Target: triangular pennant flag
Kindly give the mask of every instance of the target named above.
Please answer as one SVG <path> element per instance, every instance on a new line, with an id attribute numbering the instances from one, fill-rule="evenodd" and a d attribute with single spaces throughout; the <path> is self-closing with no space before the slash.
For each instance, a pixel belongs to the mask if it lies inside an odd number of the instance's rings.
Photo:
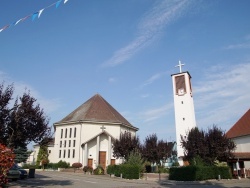
<path id="1" fill-rule="evenodd" d="M 32 16 L 32 20 L 33 22 L 38 15 L 38 12 L 37 12 L 33 14 Z"/>
<path id="2" fill-rule="evenodd" d="M 26 19 L 30 17 L 30 15 L 27 16 L 21 19 L 22 22 L 26 20 Z"/>
<path id="3" fill-rule="evenodd" d="M 44 10 L 45 9 L 41 9 L 38 13 L 38 19 L 42 13 Z"/>
<path id="4" fill-rule="evenodd" d="M 9 25 L 8 25 L 4 26 L 4 27 L 0 29 L 0 33 L 1 32 L 9 27 Z"/>
<path id="5" fill-rule="evenodd" d="M 20 19 L 13 24 L 16 25 L 23 19 Z"/>
<path id="6" fill-rule="evenodd" d="M 67 3 L 68 0 L 64 0 L 64 4 Z"/>
<path id="7" fill-rule="evenodd" d="M 60 0 L 56 2 L 56 8 L 58 8 L 62 0 Z"/>

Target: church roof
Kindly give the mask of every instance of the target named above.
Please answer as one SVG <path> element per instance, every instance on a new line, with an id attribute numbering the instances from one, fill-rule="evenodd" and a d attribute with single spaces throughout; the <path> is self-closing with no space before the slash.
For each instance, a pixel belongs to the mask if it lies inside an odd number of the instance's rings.
<path id="1" fill-rule="evenodd" d="M 236 122 L 226 134 L 228 138 L 234 138 L 242 136 L 250 135 L 250 109 Z"/>
<path id="2" fill-rule="evenodd" d="M 60 121 L 55 124 L 58 124 L 72 122 L 84 121 L 91 122 L 101 122 L 116 123 L 124 125 L 138 130 L 138 128 L 137 128 L 132 125 L 116 110 L 100 95 L 96 94 L 84 103 L 77 108 L 75 110 L 65 117 Z"/>

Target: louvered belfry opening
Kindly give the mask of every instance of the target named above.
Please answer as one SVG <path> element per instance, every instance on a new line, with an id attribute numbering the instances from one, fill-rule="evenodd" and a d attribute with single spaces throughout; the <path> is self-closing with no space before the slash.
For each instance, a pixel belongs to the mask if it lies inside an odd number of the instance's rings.
<path id="1" fill-rule="evenodd" d="M 176 94 L 178 94 L 178 90 L 180 89 L 184 89 L 184 92 L 186 92 L 185 77 L 184 75 L 179 75 L 181 76 L 177 76 L 175 77 L 176 89 Z"/>

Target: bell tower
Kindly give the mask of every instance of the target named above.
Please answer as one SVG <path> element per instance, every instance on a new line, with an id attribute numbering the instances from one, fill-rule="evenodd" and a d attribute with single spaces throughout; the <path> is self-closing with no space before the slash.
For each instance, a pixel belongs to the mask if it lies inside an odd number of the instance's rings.
<path id="1" fill-rule="evenodd" d="M 192 91 L 191 79 L 191 75 L 186 71 L 187 72 L 182 72 L 182 67 L 185 64 L 182 64 L 180 60 L 179 63 L 176 67 L 179 67 L 181 73 L 171 74 L 173 85 L 174 104 L 175 116 L 176 137 L 177 149 L 177 153 L 178 161 L 181 166 L 183 166 L 184 149 L 181 146 L 181 135 L 185 136 L 189 130 L 197 126 L 196 125 L 193 96 Z"/>

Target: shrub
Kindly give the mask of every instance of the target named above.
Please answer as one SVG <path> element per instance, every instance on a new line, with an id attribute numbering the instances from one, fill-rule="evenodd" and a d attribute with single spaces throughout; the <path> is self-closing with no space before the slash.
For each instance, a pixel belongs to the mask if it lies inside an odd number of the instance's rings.
<path id="1" fill-rule="evenodd" d="M 48 163 L 47 166 L 48 169 L 58 169 L 58 163 Z"/>
<path id="2" fill-rule="evenodd" d="M 83 170 L 85 173 L 88 172 L 92 173 L 93 172 L 93 168 L 89 166 L 85 166 L 84 165 Z"/>
<path id="3" fill-rule="evenodd" d="M 58 166 L 58 168 L 69 168 L 70 166 L 70 164 L 65 161 L 60 160 L 57 164 Z"/>
<path id="4" fill-rule="evenodd" d="M 24 165 L 23 163 L 22 168 L 27 169 L 38 169 L 39 167 L 39 165 L 25 164 Z"/>
<path id="5" fill-rule="evenodd" d="M 72 166 L 74 168 L 81 168 L 82 166 L 82 164 L 78 162 L 77 163 L 73 163 Z"/>
<path id="6" fill-rule="evenodd" d="M 7 174 L 8 171 L 14 163 L 14 158 L 15 156 L 12 150 L 1 144 L 0 145 L 0 187 L 3 187 L 8 183 Z"/>
<path id="7" fill-rule="evenodd" d="M 170 171 L 169 178 L 170 180 L 185 181 L 196 181 L 212 179 L 217 179 L 218 177 L 218 175 L 220 175 L 222 179 L 231 179 L 232 177 L 229 167 L 225 167 L 209 166 L 187 166 L 185 167 L 175 168 L 171 168 Z"/>
<path id="8" fill-rule="evenodd" d="M 95 170 L 94 168 L 94 175 L 103 175 L 104 174 L 104 170 L 102 166 L 100 165 L 99 164 Z"/>
<path id="9" fill-rule="evenodd" d="M 109 165 L 107 168 L 107 174 L 113 174 L 118 177 L 119 175 L 120 177 L 120 165 Z"/>
<path id="10" fill-rule="evenodd" d="M 107 169 L 107 173 L 109 174 L 113 174 L 117 177 L 119 177 L 122 173 L 122 177 L 126 179 L 139 179 L 140 177 L 140 171 L 141 167 L 142 166 L 138 165 L 122 164 L 120 165 L 109 165 Z"/>

